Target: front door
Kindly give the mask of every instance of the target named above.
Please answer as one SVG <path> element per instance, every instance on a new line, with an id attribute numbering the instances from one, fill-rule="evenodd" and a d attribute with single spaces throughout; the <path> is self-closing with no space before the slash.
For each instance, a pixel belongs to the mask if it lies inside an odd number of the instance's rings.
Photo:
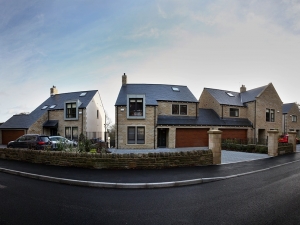
<path id="1" fill-rule="evenodd" d="M 166 147 L 166 141 L 167 133 L 167 129 L 163 128 L 159 128 L 158 131 L 158 140 L 157 147 L 163 148 Z"/>

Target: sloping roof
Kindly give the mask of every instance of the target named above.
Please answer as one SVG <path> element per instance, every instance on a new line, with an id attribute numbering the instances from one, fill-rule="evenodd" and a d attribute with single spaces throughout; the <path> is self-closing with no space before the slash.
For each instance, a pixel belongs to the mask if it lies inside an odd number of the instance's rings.
<path id="1" fill-rule="evenodd" d="M 287 114 L 291 109 L 295 103 L 287 103 L 283 104 L 282 108 L 282 112 L 283 114 Z"/>
<path id="2" fill-rule="evenodd" d="M 203 88 L 207 91 L 217 100 L 219 104 L 226 105 L 240 106 L 244 106 L 245 103 L 250 102 L 255 100 L 255 98 L 259 96 L 267 86 L 268 85 L 264 86 L 253 89 L 247 91 L 242 93 L 224 90 L 207 88 Z"/>
<path id="3" fill-rule="evenodd" d="M 45 113 L 49 110 L 63 110 L 64 108 L 64 104 L 66 101 L 79 100 L 82 104 L 78 107 L 80 108 L 86 108 L 89 103 L 97 92 L 97 90 L 93 90 L 89 91 L 84 91 L 67 93 L 57 94 L 51 97 L 51 96 L 28 115 L 15 115 L 13 116 L 8 120 L 0 126 L 0 129 L 28 129 L 34 123 Z M 80 94 L 86 92 L 85 96 L 80 97 Z M 55 107 L 51 109 L 50 107 L 55 105 Z M 45 106 L 47 106 L 47 108 L 43 109 L 41 109 Z"/>
<path id="4" fill-rule="evenodd" d="M 179 125 L 208 126 L 236 126 L 251 127 L 252 123 L 247 119 L 239 118 L 231 118 L 221 119 L 215 111 L 211 109 L 199 109 L 199 114 L 197 118 L 196 117 L 186 116 L 165 116 L 159 115 L 158 118 L 157 125 Z"/>
<path id="5" fill-rule="evenodd" d="M 118 97 L 116 101 L 115 106 L 120 106 L 127 105 L 127 94 L 136 94 L 145 95 L 145 105 L 158 105 L 157 101 L 170 101 L 193 102 L 198 102 L 198 101 L 188 88 L 187 86 L 172 85 L 156 84 L 126 84 L 121 87 Z M 172 91 L 172 87 L 178 88 L 180 91 Z"/>

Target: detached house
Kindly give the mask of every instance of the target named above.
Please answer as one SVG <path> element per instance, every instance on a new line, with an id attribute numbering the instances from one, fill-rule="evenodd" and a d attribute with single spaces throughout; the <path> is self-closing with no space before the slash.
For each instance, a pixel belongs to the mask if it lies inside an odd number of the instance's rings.
<path id="1" fill-rule="evenodd" d="M 208 146 L 208 136 L 207 132 L 210 128 L 223 126 L 227 128 L 223 135 L 231 135 L 235 132 L 237 127 L 242 127 L 245 131 L 253 126 L 247 118 L 222 118 L 211 108 L 203 109 L 199 108 L 199 102 L 186 86 L 178 85 L 152 84 L 128 84 L 125 73 L 122 77 L 122 85 L 115 106 L 116 136 L 116 148 L 133 149 L 150 149 L 164 147 L 172 148 L 187 147 L 195 147 Z"/>
<path id="2" fill-rule="evenodd" d="M 81 133 L 85 135 L 89 138 L 95 138 L 104 139 L 105 131 L 104 125 L 105 123 L 105 113 L 99 92 L 96 90 L 89 91 L 73 92 L 60 94 L 54 85 L 50 90 L 50 97 L 29 114 L 14 115 L 7 121 L 0 126 L 0 144 L 6 144 L 10 141 L 15 139 L 24 134 L 34 134 L 59 135 L 64 136 L 69 139 L 78 139 Z"/>
<path id="3" fill-rule="evenodd" d="M 285 135 L 286 134 L 290 131 L 296 131 L 299 138 L 300 134 L 300 113 L 298 105 L 295 103 L 287 103 L 282 105 L 282 115 L 283 113 L 282 122 L 282 131 Z"/>
<path id="4" fill-rule="evenodd" d="M 204 88 L 199 100 L 199 108 L 213 109 L 217 113 L 220 118 L 241 118 L 249 120 L 252 126 L 246 130 L 248 138 L 254 138 L 259 141 L 267 139 L 267 131 L 277 129 L 281 134 L 282 130 L 282 102 L 272 83 L 267 85 L 246 91 L 246 86 L 242 85 L 239 92 L 207 88 Z"/>

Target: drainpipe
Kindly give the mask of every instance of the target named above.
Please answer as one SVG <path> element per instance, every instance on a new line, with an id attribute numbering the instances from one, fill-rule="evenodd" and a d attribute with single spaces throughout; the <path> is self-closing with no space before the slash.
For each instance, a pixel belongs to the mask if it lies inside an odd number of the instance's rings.
<path id="1" fill-rule="evenodd" d="M 256 143 L 256 106 L 257 108 L 256 103 L 256 99 L 255 101 L 255 106 L 254 119 L 254 133 L 255 145 Z"/>
<path id="2" fill-rule="evenodd" d="M 117 142 L 115 143 L 116 145 L 116 149 L 118 149 L 118 143 L 119 139 L 118 132 L 118 105 L 116 108 L 117 120 L 117 124 L 116 128 L 117 132 L 116 131 L 117 135 L 116 133 L 117 138 Z M 115 139 L 116 141 L 116 138 Z"/>
<path id="3" fill-rule="evenodd" d="M 155 106 L 154 109 L 154 148 L 155 150 L 156 136 L 156 112 L 157 106 Z"/>

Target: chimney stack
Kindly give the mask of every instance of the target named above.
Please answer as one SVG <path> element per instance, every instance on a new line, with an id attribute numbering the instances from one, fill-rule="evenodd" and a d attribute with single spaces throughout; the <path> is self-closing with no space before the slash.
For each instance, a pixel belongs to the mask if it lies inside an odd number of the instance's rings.
<path id="1" fill-rule="evenodd" d="M 50 90 L 50 95 L 51 97 L 57 94 L 58 94 L 58 89 L 57 91 L 56 86 L 53 85 L 52 89 L 51 87 Z"/>
<path id="2" fill-rule="evenodd" d="M 127 83 L 127 76 L 124 72 L 124 75 L 122 77 L 122 85 L 126 85 Z"/>
<path id="3" fill-rule="evenodd" d="M 246 88 L 245 85 L 242 85 L 240 88 L 240 93 L 246 92 Z"/>

